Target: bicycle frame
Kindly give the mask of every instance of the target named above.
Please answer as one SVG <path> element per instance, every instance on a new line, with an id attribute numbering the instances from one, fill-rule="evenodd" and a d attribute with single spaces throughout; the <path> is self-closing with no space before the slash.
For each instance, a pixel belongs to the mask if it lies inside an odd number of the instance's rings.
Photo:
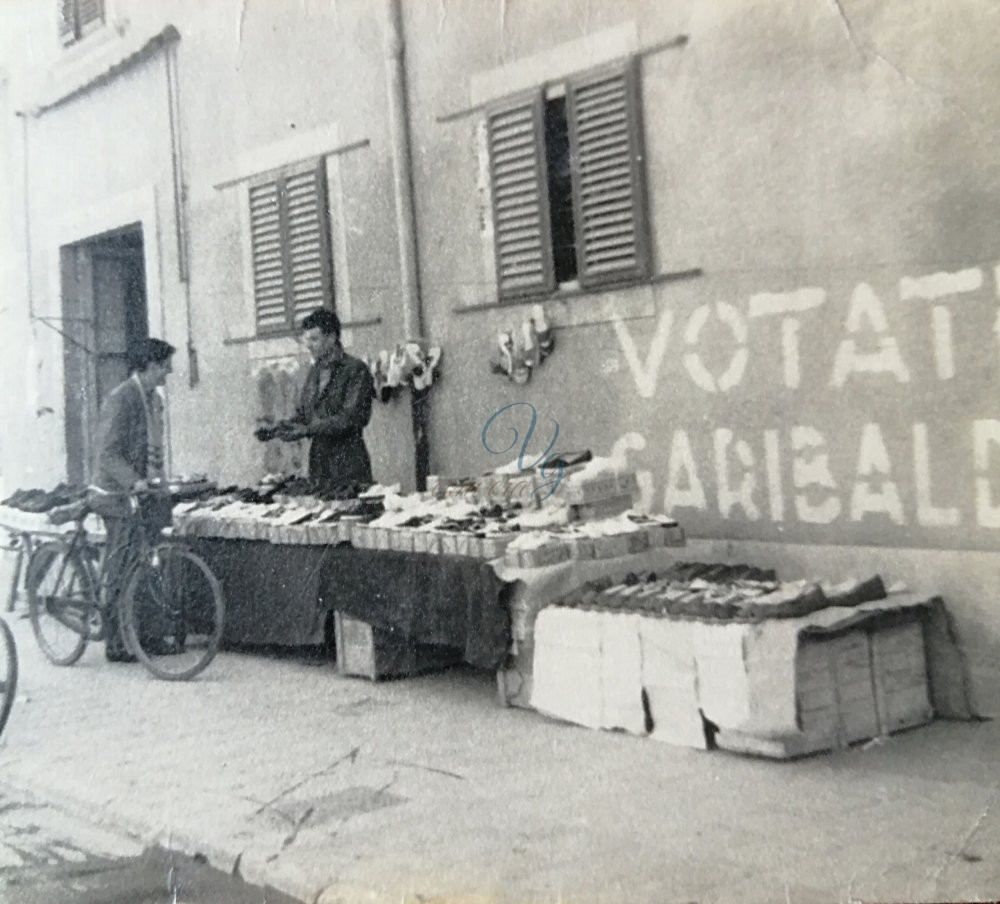
<path id="1" fill-rule="evenodd" d="M 76 520 L 76 527 L 68 537 L 66 556 L 60 564 L 56 579 L 61 582 L 66 561 L 77 553 L 79 560 L 88 573 L 96 607 L 102 614 L 106 612 L 109 606 L 118 603 L 108 599 L 108 569 L 113 552 L 104 545 L 91 542 L 82 517 Z M 125 550 L 130 556 L 131 560 L 121 576 L 121 584 L 123 588 L 143 559 L 150 555 L 156 544 L 149 539 L 148 532 L 137 516 L 133 516 L 138 528 L 136 533 L 139 538 L 137 548 Z"/>

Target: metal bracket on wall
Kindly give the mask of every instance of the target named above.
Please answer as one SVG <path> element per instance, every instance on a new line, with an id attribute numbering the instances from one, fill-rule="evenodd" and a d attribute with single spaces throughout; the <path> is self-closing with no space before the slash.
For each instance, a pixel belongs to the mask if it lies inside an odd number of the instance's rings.
<path id="1" fill-rule="evenodd" d="M 55 318 L 34 315 L 31 319 L 34 322 L 39 322 L 64 338 L 67 342 L 83 351 L 88 355 L 92 357 L 97 353 L 49 321 L 67 321 L 75 318 Z M 79 318 L 75 319 L 79 322 L 94 322 Z"/>

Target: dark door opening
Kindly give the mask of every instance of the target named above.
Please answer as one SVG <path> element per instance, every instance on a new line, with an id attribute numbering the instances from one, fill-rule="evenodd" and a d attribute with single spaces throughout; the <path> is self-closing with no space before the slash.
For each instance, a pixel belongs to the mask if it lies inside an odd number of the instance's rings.
<path id="1" fill-rule="evenodd" d="M 63 318 L 66 415 L 67 478 L 73 483 L 87 483 L 91 476 L 91 454 L 96 437 L 98 412 L 102 401 L 113 388 L 127 378 L 132 368 L 128 353 L 135 343 L 149 335 L 142 227 L 135 225 L 62 248 Z"/>

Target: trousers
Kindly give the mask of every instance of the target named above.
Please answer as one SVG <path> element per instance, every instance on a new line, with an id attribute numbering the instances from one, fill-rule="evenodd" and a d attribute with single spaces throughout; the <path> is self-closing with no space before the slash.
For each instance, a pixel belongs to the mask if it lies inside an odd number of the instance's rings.
<path id="1" fill-rule="evenodd" d="M 140 546 L 142 526 L 135 518 L 103 516 L 107 536 L 104 571 L 107 597 L 104 615 L 105 621 L 107 651 L 112 652 L 124 652 L 125 644 L 119 617 L 119 603 L 129 574 L 137 558 Z"/>

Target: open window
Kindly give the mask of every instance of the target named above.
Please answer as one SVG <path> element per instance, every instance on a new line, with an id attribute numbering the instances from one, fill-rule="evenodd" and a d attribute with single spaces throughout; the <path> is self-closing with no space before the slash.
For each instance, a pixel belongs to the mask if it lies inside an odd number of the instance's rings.
<path id="1" fill-rule="evenodd" d="M 649 277 L 650 260 L 643 163 L 641 115 L 635 62 L 630 61 L 547 86 L 493 108 L 487 115 L 498 287 L 501 301 L 553 293 L 560 287 L 592 287 L 641 281 Z"/>

